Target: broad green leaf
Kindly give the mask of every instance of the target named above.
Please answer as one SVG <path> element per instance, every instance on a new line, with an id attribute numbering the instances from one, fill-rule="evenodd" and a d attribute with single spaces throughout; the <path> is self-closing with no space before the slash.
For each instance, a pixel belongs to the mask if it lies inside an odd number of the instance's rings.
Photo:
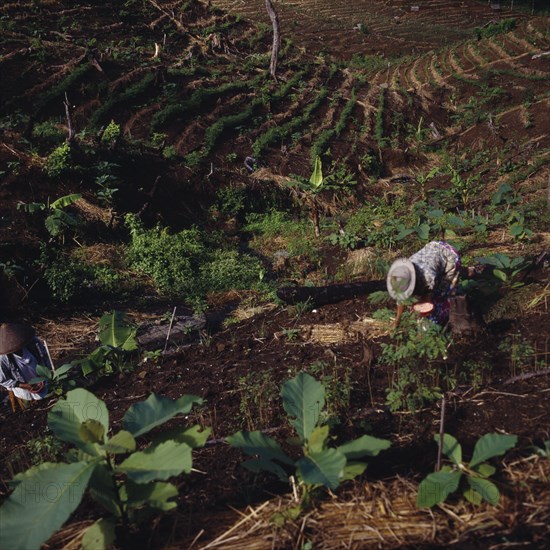
<path id="1" fill-rule="evenodd" d="M 488 480 L 487 479 L 470 476 L 468 476 L 467 479 L 470 486 L 473 490 L 480 494 L 483 499 L 492 505 L 497 505 L 500 498 L 500 494 L 498 489 L 495 484 Z"/>
<path id="2" fill-rule="evenodd" d="M 312 186 L 316 188 L 320 187 L 323 181 L 322 168 L 322 164 L 321 160 L 319 156 L 317 156 L 314 163 L 314 168 L 311 176 L 309 180 Z"/>
<path id="3" fill-rule="evenodd" d="M 416 231 L 419 239 L 424 241 L 429 240 L 430 232 L 431 228 L 429 224 L 423 223 L 416 227 Z"/>
<path id="4" fill-rule="evenodd" d="M 510 185 L 506 183 L 507 184 L 501 184 L 496 192 L 493 196 L 491 201 L 492 205 L 499 205 L 502 200 L 504 195 L 512 191 L 512 189 Z"/>
<path id="5" fill-rule="evenodd" d="M 317 453 L 312 453 L 296 462 L 296 465 L 304 482 L 309 485 L 321 485 L 333 489 L 337 488 L 342 478 L 346 464 L 346 457 L 336 449 L 327 449 Z"/>
<path id="6" fill-rule="evenodd" d="M 124 473 L 132 480 L 137 483 L 146 483 L 155 480 L 165 480 L 173 476 L 179 475 L 183 472 L 187 473 L 191 472 L 192 462 L 191 448 L 184 443 L 179 443 L 172 441 L 168 441 L 139 452 L 135 452 L 126 459 L 116 468 L 117 472 Z"/>
<path id="7" fill-rule="evenodd" d="M 88 419 L 81 423 L 79 431 L 79 435 L 82 441 L 90 443 L 96 443 L 101 444 L 104 442 L 105 430 L 104 426 L 96 420 L 92 419 Z"/>
<path id="8" fill-rule="evenodd" d="M 136 449 L 136 442 L 134 438 L 130 432 L 123 430 L 121 430 L 107 441 L 103 447 L 106 452 L 113 454 L 123 454 L 127 453 L 132 452 Z"/>
<path id="9" fill-rule="evenodd" d="M 39 472 L 43 470 L 47 470 L 55 467 L 59 463 L 51 462 L 45 462 L 34 466 L 23 472 L 17 474 L 10 480 L 7 483 L 10 488 L 14 488 L 21 482 L 26 480 L 29 476 L 34 475 Z"/>
<path id="10" fill-rule="evenodd" d="M 513 435 L 506 435 L 495 433 L 489 433 L 479 438 L 475 446 L 472 458 L 469 464 L 469 468 L 473 468 L 477 465 L 493 457 L 503 455 L 508 450 L 515 446 L 517 442 L 517 436 Z"/>
<path id="11" fill-rule="evenodd" d="M 413 233 L 414 233 L 414 230 L 412 229 L 402 228 L 396 236 L 396 240 L 398 241 L 402 240 Z"/>
<path id="12" fill-rule="evenodd" d="M 29 213 L 34 213 L 38 211 L 42 211 L 46 210 L 47 206 L 46 204 L 42 203 L 27 203 L 19 202 L 17 205 L 17 209 Z"/>
<path id="13" fill-rule="evenodd" d="M 461 228 L 465 227 L 465 223 L 463 219 L 461 217 L 454 215 L 450 215 L 447 219 L 447 221 L 449 225 L 457 228 Z"/>
<path id="14" fill-rule="evenodd" d="M 367 456 L 377 456 L 382 451 L 388 449 L 391 445 L 390 441 L 373 437 L 372 436 L 364 435 L 357 439 L 337 447 L 339 451 L 346 456 L 347 460 L 353 460 Z"/>
<path id="15" fill-rule="evenodd" d="M 442 217 L 444 213 L 442 209 L 434 209 L 427 212 L 428 217 L 435 219 L 438 219 Z"/>
<path id="16" fill-rule="evenodd" d="M 132 324 L 124 313 L 117 311 L 113 311 L 112 313 L 104 315 L 99 321 L 99 338 L 102 344 L 121 349 L 127 351 L 131 351 L 137 349 L 138 345 L 136 338 L 136 327 Z"/>
<path id="17" fill-rule="evenodd" d="M 35 470 L 21 479 L 14 491 L 4 502 L 0 509 L 0 548 L 12 550 L 37 550 L 56 531 L 62 526 L 79 504 L 95 466 L 96 462 L 79 462 L 70 464 L 56 464 L 47 469 Z"/>
<path id="18" fill-rule="evenodd" d="M 240 431 L 226 438 L 226 440 L 230 445 L 241 449 L 247 454 L 251 456 L 257 455 L 264 460 L 276 460 L 287 465 L 294 465 L 294 461 L 290 459 L 275 440 L 263 434 L 259 431 L 250 432 Z"/>
<path id="19" fill-rule="evenodd" d="M 189 428 L 182 428 L 181 426 L 177 426 L 164 431 L 152 440 L 153 444 L 157 444 L 166 441 L 171 440 L 182 443 L 186 443 L 192 448 L 198 448 L 204 446 L 211 432 L 211 428 L 206 428 L 202 429 L 200 425 L 196 425 Z"/>
<path id="20" fill-rule="evenodd" d="M 87 376 L 95 371 L 98 367 L 94 362 L 89 359 L 84 359 L 84 360 L 77 362 L 81 365 L 82 375 Z"/>
<path id="21" fill-rule="evenodd" d="M 491 265 L 500 268 L 507 267 L 506 263 L 503 265 L 503 255 L 499 253 L 496 253 L 491 256 L 479 258 L 478 262 L 485 265 Z"/>
<path id="22" fill-rule="evenodd" d="M 77 219 L 68 213 L 61 210 L 56 210 L 45 219 L 45 226 L 49 233 L 54 237 L 61 235 L 65 230 L 70 227 L 75 227 L 79 225 Z"/>
<path id="23" fill-rule="evenodd" d="M 177 503 L 172 500 L 177 497 L 178 493 L 177 488 L 173 484 L 165 482 L 158 482 L 142 484 L 134 483 L 129 479 L 123 486 L 121 493 L 123 499 L 129 506 L 136 507 L 146 504 L 150 507 L 163 511 L 167 511 L 177 507 Z"/>
<path id="24" fill-rule="evenodd" d="M 504 282 L 506 282 L 508 278 L 506 274 L 502 270 L 495 268 L 493 271 L 493 275 L 498 279 Z"/>
<path id="25" fill-rule="evenodd" d="M 89 482 L 89 493 L 93 499 L 101 505 L 110 513 L 116 517 L 121 517 L 121 512 L 118 502 L 118 496 L 115 487 L 114 473 L 107 467 L 105 463 L 100 463 L 95 468 Z"/>
<path id="26" fill-rule="evenodd" d="M 58 198 L 50 204 L 50 209 L 61 209 L 71 205 L 77 201 L 81 198 L 81 194 L 70 194 Z"/>
<path id="27" fill-rule="evenodd" d="M 522 257 L 515 257 L 510 263 L 510 267 L 511 269 L 515 269 L 521 266 L 524 262 L 524 258 Z"/>
<path id="28" fill-rule="evenodd" d="M 67 373 L 75 366 L 73 364 L 69 363 L 70 364 L 65 364 L 57 368 L 55 372 L 55 377 L 58 378 Z"/>
<path id="29" fill-rule="evenodd" d="M 319 426 L 314 428 L 308 442 L 308 452 L 320 452 L 324 449 L 329 433 L 329 428 L 328 424 L 323 426 Z"/>
<path id="30" fill-rule="evenodd" d="M 109 429 L 109 420 L 108 411 L 105 403 L 90 392 L 82 388 L 78 388 L 68 392 L 65 399 L 60 399 L 54 406 L 48 415 L 48 426 L 59 439 L 72 443 L 85 452 L 91 455 L 98 455 L 98 452 L 94 445 L 83 440 L 80 435 L 80 429 L 81 423 L 87 420 L 95 420 L 102 424 L 106 434 Z"/>
<path id="31" fill-rule="evenodd" d="M 521 236 L 525 231 L 524 225 L 519 223 L 515 223 L 510 226 L 509 231 L 511 236 L 516 237 Z"/>
<path id="32" fill-rule="evenodd" d="M 284 482 L 288 482 L 288 475 L 283 468 L 273 461 L 261 458 L 255 458 L 242 463 L 242 466 L 254 473 L 268 472 L 273 474 L 277 476 L 280 480 Z"/>
<path id="33" fill-rule="evenodd" d="M 203 429 L 200 425 L 196 425 L 187 429 L 179 436 L 175 440 L 179 442 L 184 442 L 192 448 L 197 448 L 204 447 L 212 431 L 210 427 L 207 427 Z"/>
<path id="34" fill-rule="evenodd" d="M 203 399 L 193 395 L 185 395 L 178 399 L 174 400 L 154 394 L 151 394 L 145 401 L 132 405 L 124 415 L 122 424 L 124 429 L 130 432 L 134 437 L 138 437 L 179 414 L 186 414 L 190 412 L 194 404 L 203 404 Z"/>
<path id="35" fill-rule="evenodd" d="M 82 550 L 108 550 L 114 543 L 116 538 L 115 529 L 115 523 L 109 519 L 102 518 L 94 523 L 86 530 L 82 539 Z"/>
<path id="36" fill-rule="evenodd" d="M 308 374 L 304 372 L 300 372 L 297 376 L 283 384 L 281 395 L 283 399 L 283 405 L 285 410 L 290 417 L 290 421 L 302 441 L 304 442 L 308 441 L 311 434 L 318 422 L 321 411 L 325 404 L 325 391 L 323 385 Z"/>
<path id="37" fill-rule="evenodd" d="M 348 462 L 344 468 L 342 477 L 340 481 L 351 480 L 360 475 L 363 474 L 367 467 L 367 463 L 357 462 Z"/>
<path id="38" fill-rule="evenodd" d="M 471 468 L 475 471 L 482 477 L 487 478 L 491 476 L 495 473 L 496 469 L 495 467 L 491 465 L 486 463 L 483 463 Z"/>
<path id="39" fill-rule="evenodd" d="M 454 464 L 459 465 L 462 463 L 462 450 L 460 445 L 454 436 L 444 433 L 442 451 Z M 439 444 L 440 437 L 438 433 L 434 436 L 434 440 Z"/>
<path id="40" fill-rule="evenodd" d="M 469 487 L 465 489 L 464 488 L 463 494 L 466 499 L 467 500 L 471 503 L 477 506 L 481 505 L 482 499 L 481 495 L 470 487 Z"/>
<path id="41" fill-rule="evenodd" d="M 431 507 L 438 503 L 443 502 L 447 496 L 457 490 L 462 475 L 460 471 L 440 471 L 428 475 L 420 484 L 417 497 L 417 507 Z"/>
<path id="42" fill-rule="evenodd" d="M 46 367 L 42 365 L 37 365 L 36 370 L 36 374 L 41 377 L 48 380 L 52 378 L 52 371 Z"/>

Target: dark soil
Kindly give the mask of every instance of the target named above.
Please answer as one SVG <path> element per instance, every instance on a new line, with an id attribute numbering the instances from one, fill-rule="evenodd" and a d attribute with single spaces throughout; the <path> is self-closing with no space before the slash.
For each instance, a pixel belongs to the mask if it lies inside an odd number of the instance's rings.
<path id="1" fill-rule="evenodd" d="M 298 2 L 281 5 L 283 28 L 296 43 L 279 67 L 282 84 L 303 69 L 303 85 L 292 88 L 293 97 L 259 106 L 253 120 L 227 131 L 197 167 L 181 158 L 202 148 L 207 128 L 256 99 L 260 88 L 222 94 L 152 129 L 152 118 L 165 107 L 188 100 L 195 90 L 253 78 L 265 68 L 245 63 L 269 52 L 270 32 L 258 32 L 255 22 L 265 2 L 211 2 L 245 15 L 245 21 L 207 8 L 206 3 L 192 2 L 179 19 L 186 32 L 151 5 L 127 11 L 123 2 L 70 2 L 53 0 L 28 6 L 11 3 L 0 7 L 3 36 L 0 40 L 0 113 L 3 118 L 0 137 L 0 266 L 24 266 L 25 274 L 12 277 L 0 270 L 0 320 L 27 320 L 50 344 L 56 365 L 94 350 L 98 317 L 115 307 L 139 321 L 163 318 L 176 307 L 182 312 L 188 305 L 181 300 L 159 297 L 148 281 L 135 280 L 138 290 L 121 297 L 85 293 L 71 305 L 54 304 L 37 263 L 42 249 L 54 246 L 41 221 L 16 209 L 19 202 L 41 202 L 80 191 L 88 202 L 86 225 L 75 243 L 67 238 L 66 249 L 98 246 L 102 262 L 114 265 L 127 234 L 121 221 L 124 212 L 137 212 L 148 226 L 160 223 L 174 230 L 194 226 L 222 231 L 244 249 L 251 236 L 240 232 L 241 220 L 229 215 L 211 219 L 218 189 L 228 186 L 246 187 L 248 200 L 290 205 L 290 198 L 273 182 L 294 174 L 310 177 L 310 147 L 322 129 L 334 127 L 353 88 L 358 102 L 344 132 L 333 139 L 323 161 L 339 160 L 359 180 L 351 195 L 333 194 L 320 205 L 329 222 L 335 223 L 374 196 L 384 196 L 389 203 L 405 195 L 410 205 L 422 200 L 414 176 L 431 170 L 441 146 L 462 163 L 464 177 L 482 175 L 469 205 L 472 212 L 488 201 L 505 178 L 519 174 L 513 188 L 540 206 L 532 218 L 533 240 L 513 240 L 499 231 L 467 245 L 465 259 L 489 250 L 532 257 L 549 248 L 546 202 L 549 143 L 547 82 L 550 56 L 533 58 L 531 53 L 549 49 L 547 20 L 514 12 L 519 26 L 512 46 L 517 56 L 496 56 L 480 66 L 464 62 L 464 73 L 450 68 L 449 52 L 436 49 L 452 40 L 441 29 L 443 25 L 460 41 L 495 17 L 485 2 L 424 2 L 418 14 L 410 11 L 410 2 L 351 2 L 335 2 L 333 19 Z M 248 291 L 208 296 L 207 329 L 190 336 L 193 341 L 154 361 L 136 357 L 136 370 L 99 379 L 88 388 L 106 402 L 115 430 L 127 409 L 153 392 L 173 398 L 190 393 L 204 398 L 206 404 L 169 425 L 196 424 L 213 429 L 206 447 L 194 452 L 194 472 L 176 479 L 180 497 L 177 522 L 169 515 L 127 546 L 162 547 L 169 539 L 182 548 L 198 534 L 220 510 L 256 503 L 289 490 L 266 475 L 253 475 L 242 468 L 243 455 L 226 444 L 223 438 L 241 429 L 263 429 L 281 442 L 291 435 L 279 398 L 280 385 L 301 370 L 336 381 L 335 389 L 350 389 L 349 402 L 338 396 L 329 401 L 334 436 L 342 442 L 365 433 L 392 440 L 384 458 L 372 460 L 365 478 L 383 480 L 399 475 L 417 481 L 433 469 L 437 450 L 432 438 L 439 428 L 439 400 L 418 411 L 391 412 L 385 402 L 392 372 L 379 361 L 382 344 L 390 339 L 368 331 L 329 345 L 315 342 L 305 328 L 316 324 L 346 327 L 380 309 L 365 296 L 317 307 L 314 311 L 270 303 Z M 541 264 L 523 281 L 530 297 L 544 297 L 531 308 L 508 288 L 489 314 L 487 304 L 473 304 L 485 320 L 472 336 L 456 336 L 442 369 L 453 373 L 459 382 L 447 393 L 446 430 L 461 442 L 468 457 L 478 437 L 491 431 L 518 434 L 518 457 L 550 438 L 549 377 L 539 373 L 549 367 L 550 315 L 548 308 L 549 262 Z M 48 399 L 14 415 L 5 400 L 0 407 L 0 499 L 9 494 L 8 479 L 32 465 L 28 442 L 47 434 L 47 413 L 56 400 Z M 267 272 L 281 284 L 332 284 L 349 253 L 323 240 L 316 262 L 300 255 L 278 272 L 266 250 Z M 43 165 L 56 144 L 32 134 L 39 122 L 54 122 L 64 136 L 68 133 L 62 99 L 68 93 L 76 129 L 83 134 L 73 144 L 75 170 L 58 178 L 45 176 Z M 289 137 L 269 145 L 258 163 L 270 176 L 256 180 L 242 165 L 258 135 L 303 113 L 322 85 L 329 87 L 329 97 L 300 130 L 295 144 Z M 100 160 L 119 164 L 120 191 L 113 206 L 97 201 L 94 168 Z M 354 75 L 341 64 L 358 53 L 394 59 L 413 52 L 426 55 L 374 70 L 366 66 Z M 440 132 L 423 148 L 412 145 L 404 127 L 416 128 L 420 120 Z M 470 98 L 477 98 L 479 109 L 497 113 L 494 118 L 457 122 Z M 107 145 L 98 136 L 112 118 L 124 129 L 118 143 Z M 386 95 L 382 145 L 373 138 L 379 93 Z M 101 511 L 87 499 L 70 521 L 101 517 Z M 518 358 L 502 342 L 527 341 L 535 352 Z M 375 182 L 363 165 L 370 154 L 381 161 L 381 179 Z M 249 319 L 228 323 L 231 315 L 249 303 L 259 308 Z M 432 179 L 424 192 L 450 189 L 449 178 L 442 175 Z M 146 90 L 120 97 L 149 73 L 154 75 Z M 90 66 L 74 81 L 58 84 L 88 62 Z M 160 60 L 151 60 L 155 45 L 167 40 Z M 151 143 L 155 132 L 165 135 L 163 147 Z M 538 542 L 548 536 L 538 525 L 533 530 Z M 320 62 L 322 51 L 339 71 L 334 76 L 329 62 Z M 438 61 L 441 83 L 428 66 Z M 458 13 L 463 16 L 461 28 L 452 27 Z M 278 89 L 266 78 L 264 92 Z M 520 532 L 510 544 L 530 539 Z M 538 375 L 510 382 L 517 374 Z M 478 79 L 497 93 L 490 97 Z M 352 29 L 364 22 L 369 32 Z M 402 114 L 400 133 L 395 113 Z M 90 122 L 100 109 L 100 121 Z M 478 367 L 479 380 L 470 374 Z"/>

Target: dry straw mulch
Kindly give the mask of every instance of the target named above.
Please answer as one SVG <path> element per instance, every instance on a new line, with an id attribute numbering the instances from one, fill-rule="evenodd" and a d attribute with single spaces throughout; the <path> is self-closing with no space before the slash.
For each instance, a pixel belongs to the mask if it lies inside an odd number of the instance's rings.
<path id="1" fill-rule="evenodd" d="M 276 498 L 242 511 L 234 509 L 220 512 L 204 512 L 190 523 L 188 514 L 173 514 L 173 527 L 170 541 L 154 546 L 168 550 L 202 550 L 221 549 L 242 550 L 301 549 L 308 541 L 317 550 L 422 547 L 453 545 L 458 548 L 471 543 L 477 548 L 485 547 L 495 549 L 517 547 L 543 548 L 550 536 L 550 459 L 534 455 L 502 464 L 497 482 L 502 494 L 500 504 L 495 507 L 485 504 L 476 508 L 460 497 L 430 509 L 418 509 L 415 503 L 418 484 L 399 477 L 384 481 L 358 483 L 352 488 L 327 498 L 295 520 L 287 520 L 282 527 L 274 521 L 274 515 L 280 517 L 297 504 L 292 495 Z M 94 521 L 85 520 L 65 526 L 45 544 L 44 549 L 74 550 L 80 547 L 83 534 Z M 190 527 L 196 529 L 190 537 L 184 538 L 179 534 L 182 527 L 188 534 Z M 166 540 L 162 532 L 157 538 L 151 527 L 151 540 Z"/>
<path id="2" fill-rule="evenodd" d="M 168 546 L 172 550 L 183 547 L 204 550 L 218 548 L 230 548 L 234 550 L 264 550 L 276 548 L 300 548 L 309 540 L 315 549 L 358 548 L 397 548 L 411 545 L 460 544 L 473 539 L 486 541 L 489 548 L 500 548 L 529 543 L 540 546 L 548 535 L 550 520 L 550 460 L 534 455 L 504 466 L 505 479 L 501 483 L 501 503 L 496 507 L 485 505 L 476 508 L 461 498 L 429 509 L 418 509 L 415 504 L 417 485 L 401 478 L 383 482 L 366 483 L 351 494 L 335 495 L 295 521 L 288 521 L 282 529 L 275 526 L 273 516 L 295 505 L 291 498 L 280 498 L 266 502 L 256 508 L 250 507 L 244 512 L 227 513 L 213 519 L 211 525 L 218 525 L 217 535 L 201 531 L 194 541 L 182 546 L 177 543 Z M 528 533 L 529 541 L 518 541 L 519 532 Z M 234 519 L 231 524 L 226 523 L 232 515 Z M 220 534 L 224 524 L 228 526 Z"/>

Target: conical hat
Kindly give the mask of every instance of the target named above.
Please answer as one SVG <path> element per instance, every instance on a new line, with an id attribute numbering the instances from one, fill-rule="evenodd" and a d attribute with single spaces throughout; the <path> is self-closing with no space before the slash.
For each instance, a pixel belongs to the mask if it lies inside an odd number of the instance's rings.
<path id="1" fill-rule="evenodd" d="M 34 329 L 28 325 L 24 324 L 8 323 L 2 323 L 0 326 L 0 354 L 7 354 L 16 352 L 22 349 L 26 345 L 31 342 L 35 335 Z"/>

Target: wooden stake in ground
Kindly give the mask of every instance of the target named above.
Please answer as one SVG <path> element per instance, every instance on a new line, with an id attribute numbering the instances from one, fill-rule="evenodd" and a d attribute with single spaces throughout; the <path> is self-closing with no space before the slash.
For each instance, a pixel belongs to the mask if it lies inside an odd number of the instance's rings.
<path id="1" fill-rule="evenodd" d="M 281 43 L 279 22 L 277 13 L 276 12 L 271 1 L 272 0 L 265 0 L 266 8 L 273 26 L 273 42 L 271 56 L 270 69 L 270 73 L 273 79 L 277 81 L 276 75 L 276 71 L 278 59 L 278 54 Z"/>
<path id="2" fill-rule="evenodd" d="M 50 352 L 46 341 L 44 340 L 43 342 L 45 350 L 46 350 L 47 356 L 48 357 L 52 372 L 55 373 L 55 368 Z"/>
<path id="3" fill-rule="evenodd" d="M 438 454 L 437 458 L 436 471 L 440 471 L 441 467 L 442 455 L 444 437 L 445 429 L 445 408 L 446 402 L 445 395 L 443 395 L 441 403 L 441 409 L 440 424 L 439 437 Z"/>
<path id="4" fill-rule="evenodd" d="M 163 353 L 165 353 L 168 345 L 170 334 L 172 329 L 173 323 L 175 316 L 177 307 L 174 307 L 174 308 L 170 322 L 167 334 L 164 348 Z"/>

